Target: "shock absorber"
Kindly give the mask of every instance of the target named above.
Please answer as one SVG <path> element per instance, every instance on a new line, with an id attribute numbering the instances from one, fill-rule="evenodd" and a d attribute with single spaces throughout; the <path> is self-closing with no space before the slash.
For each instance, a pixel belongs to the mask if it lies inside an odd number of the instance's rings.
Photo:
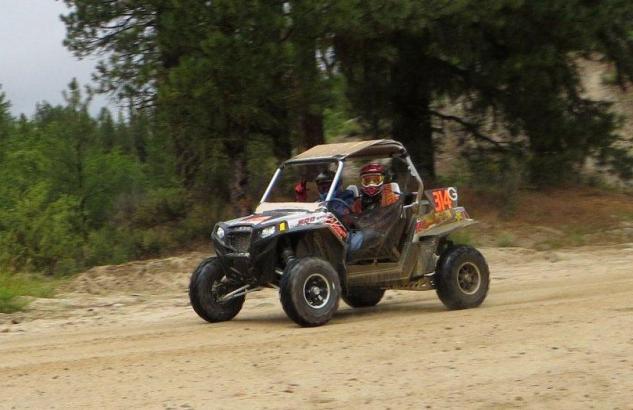
<path id="1" fill-rule="evenodd" d="M 286 270 L 290 269 L 293 264 L 296 263 L 297 259 L 291 247 L 289 246 L 283 250 L 281 254 L 281 258 L 284 264 L 285 270 Z"/>

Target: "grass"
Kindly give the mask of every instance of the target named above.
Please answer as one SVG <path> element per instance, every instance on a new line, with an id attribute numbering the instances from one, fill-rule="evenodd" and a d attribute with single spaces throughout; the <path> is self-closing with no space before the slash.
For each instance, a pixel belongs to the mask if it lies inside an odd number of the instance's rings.
<path id="1" fill-rule="evenodd" d="M 449 238 L 454 244 L 459 245 L 465 245 L 476 246 L 477 244 L 474 238 L 473 233 L 468 230 L 460 230 L 450 233 Z"/>
<path id="2" fill-rule="evenodd" d="M 497 238 L 496 243 L 498 247 L 511 247 L 515 246 L 515 236 L 510 233 L 506 232 L 502 232 Z"/>
<path id="3" fill-rule="evenodd" d="M 580 247 L 588 244 L 585 235 L 596 231 L 588 228 L 584 229 L 565 227 L 563 231 L 565 233 L 559 237 L 551 238 L 536 244 L 536 250 L 553 250 L 572 247 Z"/>
<path id="4" fill-rule="evenodd" d="M 546 250 L 584 246 L 594 244 L 597 240 L 606 243 L 630 242 L 631 235 L 629 229 L 633 220 L 633 194 L 612 189 L 602 189 L 586 186 L 569 186 L 571 187 L 544 189 L 523 189 L 516 194 L 516 202 L 511 216 L 504 215 L 503 201 L 496 194 L 465 189 L 461 193 L 460 203 L 464 205 L 472 217 L 482 223 L 472 228 L 474 235 L 469 239 L 476 239 L 480 246 L 503 247 L 523 247 Z"/>
<path id="5" fill-rule="evenodd" d="M 617 215 L 621 220 L 628 221 L 633 221 L 633 212 L 629 211 L 630 212 L 623 212 Z"/>
<path id="6" fill-rule="evenodd" d="M 29 303 L 27 298 L 23 297 L 28 296 L 42 298 L 49 298 L 54 296 L 56 284 L 57 280 L 43 278 L 40 276 L 21 274 L 12 274 L 0 273 L 0 313 L 13 313 L 25 309 Z"/>

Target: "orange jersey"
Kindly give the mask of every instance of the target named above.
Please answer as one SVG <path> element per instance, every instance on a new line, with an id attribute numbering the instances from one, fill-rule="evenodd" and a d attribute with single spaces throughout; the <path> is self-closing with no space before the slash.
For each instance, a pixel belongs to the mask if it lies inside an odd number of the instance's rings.
<path id="1" fill-rule="evenodd" d="M 384 184 L 383 188 L 381 200 L 381 207 L 385 207 L 393 204 L 398 200 L 399 194 L 395 193 L 392 189 L 391 184 Z M 352 213 L 360 213 L 363 211 L 362 207 L 361 198 L 357 198 L 354 202 L 352 208 Z"/>

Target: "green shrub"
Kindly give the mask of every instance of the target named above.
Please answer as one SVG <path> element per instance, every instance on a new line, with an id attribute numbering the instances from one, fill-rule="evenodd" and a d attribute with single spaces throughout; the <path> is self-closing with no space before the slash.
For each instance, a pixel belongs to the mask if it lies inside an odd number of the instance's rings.
<path id="1" fill-rule="evenodd" d="M 496 242 L 498 247 L 510 247 L 515 246 L 515 237 L 510 233 L 506 232 L 502 232 L 497 238 L 497 242 Z"/>
<path id="2" fill-rule="evenodd" d="M 471 174 L 470 184 L 475 190 L 491 194 L 499 198 L 499 203 L 501 210 L 501 216 L 507 218 L 511 217 L 516 210 L 519 190 L 525 179 L 526 171 L 526 164 L 521 159 L 510 155 L 506 155 L 498 157 L 488 156 L 480 154 L 471 154 L 468 158 L 468 162 Z"/>
<path id="3" fill-rule="evenodd" d="M 454 244 L 459 245 L 467 245 L 474 246 L 476 245 L 475 240 L 473 235 L 470 231 L 466 230 L 459 230 L 454 232 L 449 235 L 449 240 L 451 240 Z"/>
<path id="4" fill-rule="evenodd" d="M 13 313 L 17 311 L 23 310 L 27 303 L 22 299 L 17 296 L 19 296 L 10 289 L 0 287 L 0 313 Z"/>
<path id="5" fill-rule="evenodd" d="M 22 296 L 27 296 L 43 298 L 49 298 L 54 296 L 55 288 L 58 281 L 38 276 L 31 276 L 23 274 L 12 274 L 0 273 L 0 313 L 12 313 L 23 309 L 28 305 L 28 301 Z"/>
<path id="6" fill-rule="evenodd" d="M 131 224 L 136 227 L 150 227 L 182 219 L 186 216 L 191 205 L 186 192 L 181 188 L 159 188 L 149 192 L 131 209 L 127 212 L 132 212 Z"/>
<path id="7" fill-rule="evenodd" d="M 80 218 L 77 211 L 77 199 L 71 196 L 63 196 L 52 202 L 48 202 L 49 188 L 46 183 L 35 184 L 16 202 L 15 207 L 0 213 L 5 229 L 0 230 L 0 267 L 11 271 L 30 270 L 41 271 L 51 275 L 59 273 L 65 274 L 76 270 L 80 265 L 81 253 L 81 234 L 77 222 Z"/>
<path id="8" fill-rule="evenodd" d="M 89 234 L 88 239 L 84 247 L 85 262 L 86 266 L 90 266 L 123 263 L 136 256 L 135 247 L 136 236 L 130 229 L 126 229 L 110 227 L 104 227 Z"/>
<path id="9" fill-rule="evenodd" d="M 534 246 L 538 250 L 548 250 L 565 248 L 572 247 L 583 246 L 587 244 L 587 240 L 583 231 L 575 228 L 567 228 L 564 235 L 553 238 L 548 239 L 538 243 Z"/>
<path id="10" fill-rule="evenodd" d="M 224 203 L 214 202 L 195 204 L 191 209 L 182 227 L 189 239 L 193 239 L 208 238 L 214 225 L 218 221 L 235 218 L 229 206 Z"/>

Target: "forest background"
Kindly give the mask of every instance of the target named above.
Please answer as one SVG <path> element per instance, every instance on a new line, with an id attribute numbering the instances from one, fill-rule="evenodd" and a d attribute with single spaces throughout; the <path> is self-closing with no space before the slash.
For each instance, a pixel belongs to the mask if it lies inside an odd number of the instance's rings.
<path id="1" fill-rule="evenodd" d="M 67 88 L 64 105 L 39 104 L 33 117 L 11 117 L 9 100 L 0 92 L 0 270 L 5 273 L 22 272 L 63 275 L 94 266 L 159 255 L 205 240 L 215 221 L 250 212 L 279 161 L 318 143 L 368 138 L 394 138 L 406 144 L 427 185 L 450 183 L 508 193 L 543 187 L 595 183 L 596 172 L 625 187 L 633 176 L 630 133 L 610 102 L 590 97 L 583 86 L 582 65 L 597 61 L 608 70 L 604 80 L 625 90 L 633 78 L 633 3 L 627 0 L 433 0 L 308 0 L 296 1 L 212 0 L 65 0 L 71 11 L 62 17 L 67 29 L 65 44 L 77 57 L 102 56 L 95 74 L 96 86 L 85 91 L 75 80 Z M 123 109 L 114 114 L 104 108 L 96 118 L 89 114 L 90 95 L 105 93 L 115 97 Z M 448 151 L 459 160 L 454 171 L 438 173 L 438 158 Z"/>

